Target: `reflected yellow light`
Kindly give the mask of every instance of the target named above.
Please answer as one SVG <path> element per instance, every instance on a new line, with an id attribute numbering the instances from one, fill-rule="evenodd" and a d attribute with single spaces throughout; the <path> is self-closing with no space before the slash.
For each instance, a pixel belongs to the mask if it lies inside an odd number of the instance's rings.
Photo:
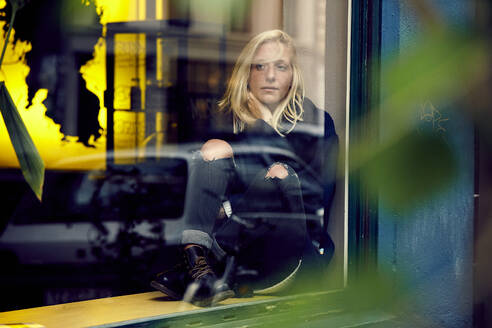
<path id="1" fill-rule="evenodd" d="M 25 80 L 30 70 L 23 55 L 31 50 L 31 45 L 26 42 L 19 42 L 14 46 L 11 40 L 7 49 L 0 76 L 6 83 L 8 89 L 27 128 L 45 163 L 47 169 L 90 169 L 95 166 L 100 167 L 105 164 L 106 140 L 105 132 L 98 140 L 91 140 L 94 148 L 87 147 L 80 143 L 76 142 L 77 137 L 65 137 L 60 131 L 60 125 L 55 123 L 45 115 L 47 109 L 41 102 L 46 98 L 47 90 L 38 90 L 31 106 L 27 108 L 28 104 L 28 87 Z M 79 70 L 86 83 L 86 88 L 97 96 L 100 102 L 100 110 L 98 118 L 100 126 L 106 131 L 106 109 L 103 102 L 106 85 L 106 48 L 104 39 L 102 35 L 94 49 L 94 57 Z M 102 25 L 112 22 L 131 21 L 139 19 L 142 15 L 141 10 L 136 10 L 142 1 L 132 0 L 128 1 L 114 0 L 99 0 L 95 1 Z M 0 145 L 2 152 L 0 159 L 0 167 L 19 167 L 17 159 L 9 138 L 3 119 L 0 116 Z M 80 163 L 75 160 L 66 160 L 87 156 L 92 156 L 99 159 L 97 163 Z M 117 73 L 125 80 L 131 80 L 130 73 L 125 71 Z M 0 8 L 5 6 L 5 0 L 0 0 Z M 4 43 L 4 35 L 0 35 L 0 44 Z M 1 29 L 5 23 L 1 23 Z M 22 58 L 19 62 L 18 58 Z"/>

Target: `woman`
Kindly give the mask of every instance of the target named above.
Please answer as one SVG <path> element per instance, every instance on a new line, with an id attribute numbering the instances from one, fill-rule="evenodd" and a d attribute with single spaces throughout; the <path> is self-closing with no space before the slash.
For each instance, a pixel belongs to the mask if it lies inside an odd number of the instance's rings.
<path id="1" fill-rule="evenodd" d="M 333 190 L 323 185 L 321 177 L 326 171 L 323 153 L 326 139 L 309 136 L 301 138 L 295 132 L 307 109 L 313 112 L 319 111 L 310 101 L 304 98 L 304 85 L 298 65 L 293 41 L 289 35 L 279 29 L 258 34 L 245 46 L 236 63 L 223 98 L 219 103 L 219 108 L 232 112 L 234 131 L 238 136 L 233 140 L 213 139 L 206 142 L 196 156 L 190 172 L 184 214 L 184 228 L 181 240 L 185 260 L 171 270 L 159 274 L 150 285 L 176 299 L 184 299 L 198 305 L 209 305 L 237 294 L 244 294 L 246 290 L 278 291 L 291 283 L 306 253 L 306 245 L 312 249 L 306 226 L 306 211 L 311 214 L 324 207 L 323 189 L 332 195 Z M 303 165 L 295 168 L 286 161 L 271 160 L 265 167 L 253 159 L 258 157 L 270 158 L 274 151 L 285 151 L 299 158 Z M 332 141 L 337 142 L 332 120 L 327 115 L 325 124 Z M 251 156 L 238 156 L 244 147 L 254 150 L 256 156 L 251 160 Z"/>

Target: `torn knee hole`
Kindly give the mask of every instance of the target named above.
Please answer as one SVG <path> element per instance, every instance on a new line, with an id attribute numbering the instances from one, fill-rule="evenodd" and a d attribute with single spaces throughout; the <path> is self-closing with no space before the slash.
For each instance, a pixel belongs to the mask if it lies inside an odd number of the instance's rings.
<path id="1" fill-rule="evenodd" d="M 271 166 L 268 170 L 266 175 L 265 178 L 274 178 L 285 179 L 288 175 L 289 173 L 285 164 L 280 163 L 276 163 Z"/>
<path id="2" fill-rule="evenodd" d="M 218 159 L 229 158 L 233 158 L 233 151 L 231 146 L 226 141 L 218 139 L 209 140 L 202 146 L 201 151 L 202 158 L 206 161 L 213 161 Z"/>

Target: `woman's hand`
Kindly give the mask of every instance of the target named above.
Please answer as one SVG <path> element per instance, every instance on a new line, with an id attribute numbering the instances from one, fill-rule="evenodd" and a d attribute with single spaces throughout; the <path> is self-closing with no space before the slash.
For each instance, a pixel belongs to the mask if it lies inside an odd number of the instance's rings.
<path id="1" fill-rule="evenodd" d="M 272 114 L 268 107 L 263 104 L 249 91 L 248 92 L 248 105 L 252 112 L 255 114 L 261 119 L 270 124 L 272 118 Z"/>

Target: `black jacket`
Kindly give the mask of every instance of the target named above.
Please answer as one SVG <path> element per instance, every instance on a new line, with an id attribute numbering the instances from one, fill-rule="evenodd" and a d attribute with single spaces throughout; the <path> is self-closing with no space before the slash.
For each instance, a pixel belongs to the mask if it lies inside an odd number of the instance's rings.
<path id="1" fill-rule="evenodd" d="M 284 149 L 295 155 L 295 161 L 288 157 L 283 160 L 296 171 L 300 180 L 306 214 L 311 218 L 319 218 L 316 214 L 319 209 L 324 209 L 324 214 L 321 221 L 307 219 L 307 229 L 309 234 L 303 256 L 303 265 L 299 276 L 309 281 L 313 278 L 312 272 L 322 274 L 323 270 L 330 261 L 334 252 L 334 244 L 327 230 L 330 210 L 335 192 L 339 144 L 332 117 L 328 113 L 316 107 L 311 100 L 306 98 L 303 104 L 305 117 L 316 117 L 320 111 L 324 113 L 324 129 L 317 129 L 311 124 L 303 122 L 298 122 L 292 131 L 282 137 L 269 125 L 263 120 L 256 121 L 254 125 L 246 127 L 238 136 L 241 141 Z M 282 122 L 283 131 L 288 131 L 289 122 Z"/>
<path id="2" fill-rule="evenodd" d="M 335 187 L 338 147 L 338 137 L 335 131 L 333 120 L 328 113 L 323 111 L 324 115 L 324 129 L 318 129 L 311 124 L 303 122 L 298 122 L 292 131 L 282 137 L 269 125 L 264 120 L 257 120 L 254 125 L 248 126 L 238 135 L 239 141 L 278 148 L 286 150 L 292 154 L 294 158 L 285 158 L 286 164 L 290 165 L 298 174 L 301 184 L 305 209 L 307 214 L 315 214 L 320 208 L 324 208 L 326 212 L 330 208 L 334 193 Z M 315 117 L 321 111 L 306 97 L 303 105 L 305 117 Z M 282 122 L 281 132 L 287 131 L 290 126 L 288 122 Z"/>

